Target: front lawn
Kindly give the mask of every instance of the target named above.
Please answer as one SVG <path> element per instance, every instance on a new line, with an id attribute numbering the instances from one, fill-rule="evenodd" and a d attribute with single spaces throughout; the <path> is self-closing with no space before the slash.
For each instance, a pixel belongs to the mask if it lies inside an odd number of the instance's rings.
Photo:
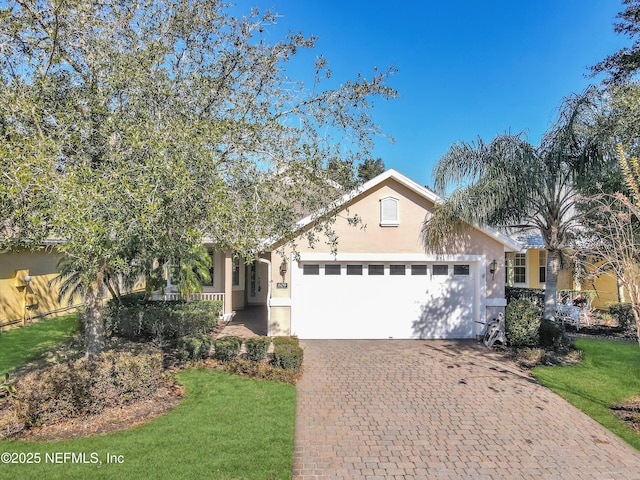
<path id="1" fill-rule="evenodd" d="M 34 479 L 150 479 L 194 479 L 198 478 L 231 479 L 287 479 L 291 477 L 296 393 L 294 385 L 243 378 L 214 370 L 202 369 L 190 369 L 179 374 L 178 379 L 186 388 L 186 395 L 178 408 L 143 426 L 117 433 L 59 442 L 0 442 L 0 452 L 39 454 L 40 464 L 5 465 L 1 467 L 7 478 Z M 96 458 L 103 464 L 73 463 L 72 454 L 84 453 L 86 463 Z M 54 463 L 45 455 L 57 453 L 59 463 Z M 123 463 L 107 463 L 107 455 L 114 457 Z M 60 452 L 68 453 L 66 463 Z"/>
<path id="2" fill-rule="evenodd" d="M 181 372 L 176 376 L 187 392 L 180 405 L 174 410 L 142 426 L 115 433 L 64 441 L 46 442 L 0 441 L 1 477 L 39 480 L 45 479 L 189 479 L 200 478 L 229 479 L 287 479 L 291 477 L 293 455 L 296 391 L 293 385 L 245 378 L 212 369 L 192 368 Z M 68 317 L 47 321 L 0 334 L 0 373 L 9 370 L 46 352 L 77 332 L 77 319 Z"/>
<path id="3" fill-rule="evenodd" d="M 612 413 L 610 406 L 640 395 L 640 348 L 637 343 L 624 343 L 611 341 L 588 339 L 578 339 L 575 343 L 576 347 L 584 351 L 584 360 L 581 364 L 566 366 L 540 367 L 532 369 L 535 378 L 640 451 L 640 436 Z"/>
<path id="4" fill-rule="evenodd" d="M 16 328 L 0 333 L 0 376 L 22 363 L 30 361 L 43 354 L 75 335 L 78 330 L 78 319 L 77 314 L 70 314 L 58 318 L 46 319 L 22 328 Z"/>

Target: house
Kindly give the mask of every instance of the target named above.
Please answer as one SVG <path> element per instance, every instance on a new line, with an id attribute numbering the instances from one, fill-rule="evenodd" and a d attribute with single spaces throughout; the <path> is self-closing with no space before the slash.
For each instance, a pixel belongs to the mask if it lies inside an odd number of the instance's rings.
<path id="1" fill-rule="evenodd" d="M 526 288 L 545 289 L 547 253 L 541 234 L 534 232 L 517 235 L 512 238 L 523 245 L 523 250 L 519 252 L 508 252 L 505 257 L 506 271 L 506 282 L 508 286 Z M 620 301 L 618 284 L 615 275 L 607 273 L 598 275 L 592 283 L 586 280 L 580 282 L 576 275 L 573 266 L 567 265 L 562 268 L 558 276 L 558 291 L 566 290 L 575 291 L 588 290 L 595 291 L 595 296 L 591 303 L 591 308 L 607 309 L 609 304 Z"/>
<path id="2" fill-rule="evenodd" d="M 474 338 L 483 328 L 482 323 L 495 316 L 505 308 L 505 253 L 521 251 L 519 243 L 488 227 L 472 228 L 449 245 L 445 254 L 426 254 L 420 240 L 420 229 L 425 218 L 440 199 L 432 192 L 391 168 L 338 200 L 334 206 L 340 211 L 334 229 L 338 237 L 338 254 L 333 255 L 329 246 L 319 241 L 312 249 L 301 237 L 293 241 L 299 246 L 295 253 L 290 243 L 274 243 L 260 260 L 234 275 L 231 290 L 244 284 L 246 304 L 260 304 L 265 308 L 269 335 L 296 335 L 302 338 L 368 339 L 393 338 Z M 365 228 L 354 227 L 346 221 L 347 211 L 362 218 Z M 317 215 L 310 215 L 298 223 L 301 233 L 312 226 Z M 224 273 L 228 271 L 232 256 L 226 253 Z"/>
<path id="3" fill-rule="evenodd" d="M 62 314 L 77 306 L 65 300 L 58 301 L 59 285 L 51 282 L 58 274 L 57 263 L 62 256 L 55 251 L 55 241 L 49 240 L 43 245 L 43 249 L 34 251 L 28 250 L 23 250 L 15 252 L 3 252 L 0 256 L 0 329 L 23 323 L 31 319 L 46 315 L 53 315 Z"/>
<path id="4" fill-rule="evenodd" d="M 420 240 L 420 231 L 425 218 L 440 200 L 436 194 L 391 168 L 327 207 L 339 212 L 333 228 L 338 238 L 337 254 L 333 255 L 330 246 L 321 241 L 312 247 L 301 237 L 324 212 L 316 212 L 298 222 L 299 237 L 290 242 L 277 241 L 268 246 L 258 259 L 248 264 L 230 251 L 222 252 L 209 248 L 213 260 L 209 278 L 196 298 L 222 301 L 225 314 L 251 306 L 265 320 L 268 336 L 296 335 L 302 338 L 368 339 L 405 338 L 474 338 L 482 331 L 483 323 L 497 316 L 505 307 L 505 255 L 520 252 L 522 244 L 488 227 L 471 228 L 451 242 L 441 254 L 426 254 Z M 168 274 L 165 298 L 179 297 L 177 290 Z M 30 268 L 18 263 L 7 268 L 5 275 Z M 351 216 L 358 215 L 362 221 L 362 226 L 349 225 L 347 211 Z M 38 289 L 34 293 L 38 299 L 46 296 Z M 12 315 L 21 313 L 14 309 Z"/>

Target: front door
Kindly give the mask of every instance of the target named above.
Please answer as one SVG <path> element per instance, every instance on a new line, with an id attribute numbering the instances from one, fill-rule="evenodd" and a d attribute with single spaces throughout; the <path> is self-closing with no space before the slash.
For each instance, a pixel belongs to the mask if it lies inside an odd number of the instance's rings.
<path id="1" fill-rule="evenodd" d="M 246 277 L 247 281 L 247 304 L 266 304 L 267 294 L 268 271 L 267 264 L 255 261 L 247 266 L 247 273 Z"/>

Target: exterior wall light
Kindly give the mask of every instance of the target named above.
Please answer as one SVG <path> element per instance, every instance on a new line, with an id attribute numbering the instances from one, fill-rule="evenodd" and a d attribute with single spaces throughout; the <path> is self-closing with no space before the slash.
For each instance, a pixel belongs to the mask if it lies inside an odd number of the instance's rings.
<path id="1" fill-rule="evenodd" d="M 283 259 L 282 263 L 281 263 L 279 268 L 279 272 L 283 279 L 283 283 L 284 282 L 284 278 L 288 269 L 288 266 L 286 260 Z"/>
<path id="2" fill-rule="evenodd" d="M 492 279 L 494 279 L 496 270 L 497 270 L 497 262 L 495 259 L 490 263 L 489 268 L 489 272 L 491 273 L 492 277 Z"/>

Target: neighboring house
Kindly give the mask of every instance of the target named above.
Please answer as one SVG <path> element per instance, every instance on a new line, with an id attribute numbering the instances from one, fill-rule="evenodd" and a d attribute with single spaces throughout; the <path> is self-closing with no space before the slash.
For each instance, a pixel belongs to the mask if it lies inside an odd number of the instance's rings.
<path id="1" fill-rule="evenodd" d="M 546 280 L 546 269 L 547 253 L 542 236 L 538 233 L 529 233 L 512 237 L 524 246 L 522 252 L 510 252 L 506 254 L 505 262 L 507 266 L 506 275 L 506 281 L 507 285 L 515 287 L 544 289 Z M 596 291 L 596 295 L 591 304 L 592 308 L 606 309 L 610 303 L 619 301 L 618 287 L 616 277 L 610 274 L 604 274 L 597 277 L 593 284 L 585 281 L 581 283 L 576 279 L 573 266 L 568 265 L 562 268 L 558 277 L 558 291 L 565 290 L 571 290 L 575 291 L 586 290 Z"/>
<path id="2" fill-rule="evenodd" d="M 33 251 L 25 250 L 14 252 L 4 252 L 0 254 L 0 328 L 20 324 L 33 318 L 37 318 L 44 315 L 64 313 L 75 306 L 65 301 L 59 302 L 58 297 L 59 288 L 56 283 L 51 284 L 51 280 L 58 276 L 57 264 L 61 256 L 55 250 L 55 241 L 49 241 L 44 245 L 42 250 Z"/>
<path id="3" fill-rule="evenodd" d="M 522 251 L 520 243 L 488 227 L 472 228 L 453 240 L 442 254 L 426 254 L 420 240 L 421 224 L 440 200 L 436 194 L 394 170 L 388 170 L 332 204 L 339 212 L 334 228 L 338 238 L 337 255 L 332 255 L 330 247 L 321 241 L 312 248 L 300 237 L 289 243 L 274 243 L 255 261 L 247 265 L 230 251 L 209 251 L 213 259 L 210 278 L 198 298 L 223 300 L 225 314 L 256 304 L 255 311 L 265 319 L 268 336 L 296 335 L 302 338 L 368 339 L 405 338 L 473 338 L 482 331 L 484 322 L 497 316 L 505 307 L 505 255 Z M 298 222 L 301 235 L 311 228 L 320 211 Z M 36 268 L 14 262 L 3 275 L 15 277 L 15 271 Z M 169 298 L 179 295 L 168 274 L 166 294 Z M 347 208 L 349 216 L 359 215 L 364 227 L 348 225 Z M 56 261 L 47 259 L 48 264 L 54 266 Z M 297 253 L 290 246 L 298 244 Z M 0 285 L 0 293 L 7 287 Z"/>

